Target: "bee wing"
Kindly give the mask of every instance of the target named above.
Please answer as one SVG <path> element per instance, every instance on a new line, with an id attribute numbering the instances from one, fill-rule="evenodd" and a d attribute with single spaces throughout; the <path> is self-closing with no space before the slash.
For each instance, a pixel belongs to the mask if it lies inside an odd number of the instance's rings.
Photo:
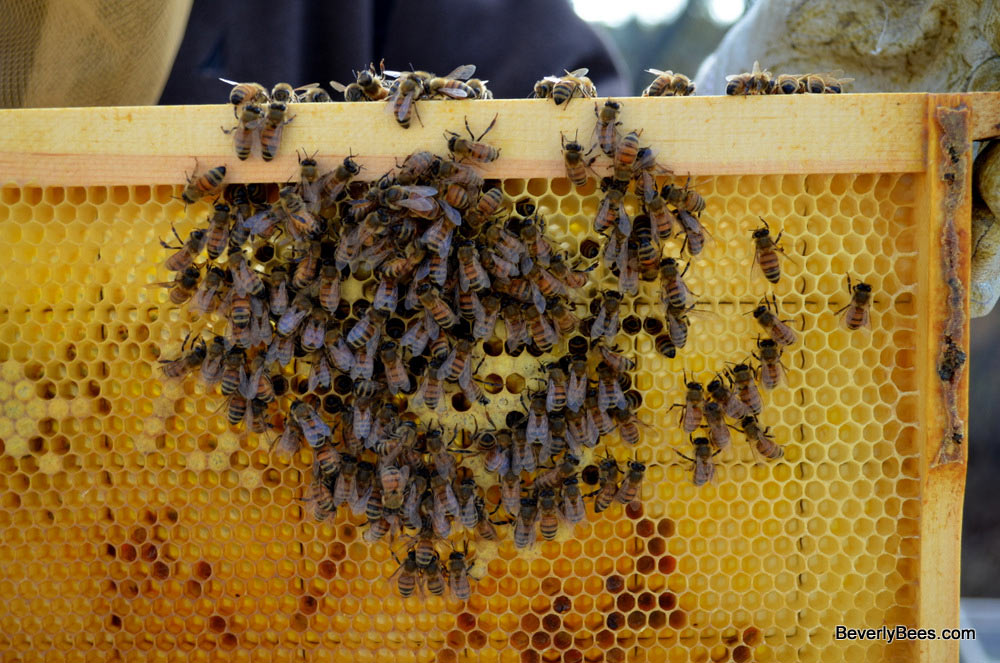
<path id="1" fill-rule="evenodd" d="M 337 81 L 330 80 L 329 83 L 332 89 L 338 92 L 343 93 L 347 88 L 347 86 Z"/>
<path id="2" fill-rule="evenodd" d="M 470 98 L 470 96 L 465 90 L 458 88 L 448 88 L 444 87 L 437 90 L 438 93 L 455 99 L 461 99 Z"/>
<path id="3" fill-rule="evenodd" d="M 446 218 L 455 226 L 460 226 L 462 223 L 462 218 L 460 213 L 454 208 L 444 201 L 438 201 L 439 204 Z"/>
<path id="4" fill-rule="evenodd" d="M 581 77 L 586 76 L 589 72 L 589 68 L 579 68 L 571 72 L 564 70 L 569 75 L 572 77 Z"/>
<path id="5" fill-rule="evenodd" d="M 395 70 L 382 70 L 382 76 L 387 77 L 394 78 L 399 78 L 403 73 Z"/>
<path id="6" fill-rule="evenodd" d="M 456 80 L 466 80 L 472 77 L 475 73 L 476 69 L 476 65 L 472 64 L 468 64 L 464 65 L 461 65 L 443 77 Z"/>
<path id="7" fill-rule="evenodd" d="M 545 76 L 543 80 L 554 83 L 558 83 L 562 81 L 562 79 L 558 77 L 552 76 Z"/>
<path id="8" fill-rule="evenodd" d="M 730 75 L 726 76 L 726 81 L 730 81 L 738 79 L 744 76 L 746 74 L 732 74 L 734 75 Z"/>
<path id="9" fill-rule="evenodd" d="M 220 77 L 217 79 L 229 85 L 238 85 L 241 83 Z"/>
<path id="10" fill-rule="evenodd" d="M 438 188 L 427 186 L 404 186 L 403 189 L 412 195 L 414 195 L 422 198 L 435 197 L 438 193 Z"/>
<path id="11" fill-rule="evenodd" d="M 302 91 L 311 89 L 319 87 L 320 85 L 317 81 L 316 83 L 312 83 L 299 86 L 293 89 L 295 91 Z"/>
<path id="12" fill-rule="evenodd" d="M 532 282 L 530 286 L 533 304 L 540 314 L 544 313 L 546 309 L 546 301 L 544 296 L 538 286 Z"/>
<path id="13" fill-rule="evenodd" d="M 396 204 L 402 207 L 419 212 L 430 212 L 434 210 L 436 202 L 432 198 L 419 197 L 414 198 L 410 198 L 397 201 Z"/>
<path id="14" fill-rule="evenodd" d="M 396 118 L 398 122 L 402 122 L 408 115 L 414 99 L 414 93 L 410 92 L 405 95 L 396 114 Z M 401 94 L 398 90 L 396 95 Z M 388 105 L 391 109 L 392 104 Z"/>

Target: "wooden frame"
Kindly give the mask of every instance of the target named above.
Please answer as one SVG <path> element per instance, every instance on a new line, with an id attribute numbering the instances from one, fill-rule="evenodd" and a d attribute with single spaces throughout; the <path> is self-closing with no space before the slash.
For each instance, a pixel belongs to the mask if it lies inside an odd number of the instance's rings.
<path id="1" fill-rule="evenodd" d="M 957 95 L 900 94 L 731 98 L 629 99 L 622 129 L 644 128 L 643 138 L 677 174 L 922 173 L 925 179 L 922 206 L 930 232 L 920 238 L 920 288 L 940 297 L 921 297 L 917 360 L 925 425 L 918 435 L 923 455 L 920 480 L 920 577 L 917 627 L 941 629 L 958 627 L 961 520 L 966 465 L 967 371 L 961 363 L 947 380 L 941 375 L 953 349 L 967 352 L 972 162 L 972 141 L 1000 135 L 1000 92 Z M 390 113 L 372 113 L 370 104 L 293 105 L 294 122 L 287 127 L 281 154 L 270 164 L 255 156 L 243 163 L 234 158 L 231 140 L 217 128 L 234 124 L 231 106 L 144 107 L 0 110 L 0 185 L 32 186 L 178 184 L 194 169 L 226 163 L 231 182 L 273 181 L 295 176 L 297 148 L 303 135 L 325 160 L 338 160 L 354 151 L 369 177 L 393 167 L 396 156 L 427 148 L 429 140 L 443 152 L 445 131 L 464 131 L 464 118 L 478 131 L 499 113 L 498 127 L 489 140 L 503 151 L 503 158 L 484 170 L 488 178 L 551 178 L 564 176 L 558 134 L 593 123 L 593 102 L 574 100 L 565 110 L 539 100 L 500 100 L 476 103 L 420 102 L 420 118 L 408 131 L 398 128 Z M 920 661 L 958 660 L 958 641 L 938 640 L 917 643 Z M 950 454 L 940 454 L 951 440 Z"/>

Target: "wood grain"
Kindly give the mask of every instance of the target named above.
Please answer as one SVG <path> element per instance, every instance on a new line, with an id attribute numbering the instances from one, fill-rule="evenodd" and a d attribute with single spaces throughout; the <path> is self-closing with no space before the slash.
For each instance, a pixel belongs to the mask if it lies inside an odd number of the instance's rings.
<path id="1" fill-rule="evenodd" d="M 296 119 L 286 128 L 280 155 L 270 163 L 255 156 L 243 163 L 235 157 L 230 138 L 219 129 L 236 123 L 229 105 L 0 110 L 0 182 L 43 185 L 178 184 L 195 168 L 227 164 L 231 182 L 286 180 L 297 171 L 296 149 L 318 150 L 321 163 L 331 164 L 353 151 L 366 168 L 364 175 L 376 177 L 392 166 L 396 159 L 417 150 L 446 151 L 445 130 L 462 131 L 465 116 L 475 132 L 483 130 L 496 113 L 500 120 L 485 140 L 501 148 L 502 158 L 483 171 L 487 177 L 557 177 L 563 174 L 559 134 L 574 135 L 579 127 L 581 141 L 589 145 L 595 121 L 593 101 L 573 100 L 567 109 L 545 100 L 497 100 L 472 102 L 432 101 L 418 103 L 421 121 L 407 130 L 400 128 L 382 103 L 297 104 L 290 108 Z M 624 98 L 621 130 L 643 129 L 642 142 L 653 146 L 662 161 L 679 174 L 751 174 L 921 172 L 926 167 L 924 145 L 926 94 L 850 94 L 758 97 Z M 970 94 L 984 127 L 989 125 L 1000 94 Z"/>

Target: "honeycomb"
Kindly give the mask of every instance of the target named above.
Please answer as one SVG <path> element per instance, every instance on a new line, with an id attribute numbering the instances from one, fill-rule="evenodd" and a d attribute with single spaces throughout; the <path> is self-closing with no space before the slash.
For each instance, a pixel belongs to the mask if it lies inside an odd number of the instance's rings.
<path id="1" fill-rule="evenodd" d="M 577 525 L 570 536 L 519 552 L 509 537 L 474 569 L 473 597 L 463 602 L 444 597 L 400 598 L 390 577 L 397 565 L 387 544 L 362 541 L 363 519 L 341 508 L 334 519 L 316 523 L 303 499 L 311 464 L 307 450 L 287 460 L 269 452 L 266 439 L 228 427 L 218 397 L 196 379 L 161 381 L 156 360 L 175 355 L 185 334 L 199 324 L 147 283 L 164 280 L 161 264 L 168 253 L 157 244 L 175 223 L 182 236 L 209 212 L 204 202 L 184 210 L 176 186 L 0 187 L 0 398 L 0 661 L 217 660 L 454 661 L 821 661 L 871 661 L 915 659 L 915 644 L 835 641 L 834 626 L 916 623 L 921 514 L 917 343 L 919 202 L 925 174 L 701 177 L 693 183 L 708 203 L 704 216 L 714 237 L 685 277 L 706 313 L 692 320 L 689 344 L 671 360 L 654 351 L 657 284 L 642 282 L 618 344 L 639 360 L 633 383 L 643 393 L 641 441 L 635 451 L 648 464 L 640 508 L 615 505 Z M 748 356 L 758 332 L 750 311 L 767 291 L 776 295 L 782 314 L 807 330 L 785 356 L 788 385 L 766 393 L 762 420 L 786 451 L 782 460 L 758 463 L 738 432 L 729 451 L 718 456 L 715 482 L 696 489 L 691 480 L 689 439 L 676 426 L 685 370 L 703 380 Z M 552 235 L 574 253 L 589 235 L 601 195 L 592 182 L 580 192 L 560 178 L 503 180 L 508 197 L 535 196 Z M 751 277 L 751 233 L 761 215 L 783 233 L 791 258 L 777 287 Z M 835 311 L 847 303 L 846 275 L 873 285 L 872 329 L 852 333 L 840 328 Z M 524 386 L 509 379 L 493 399 L 514 407 Z M 607 275 L 592 279 L 590 295 L 615 285 Z M 665 254 L 678 255 L 680 245 L 671 239 Z"/>

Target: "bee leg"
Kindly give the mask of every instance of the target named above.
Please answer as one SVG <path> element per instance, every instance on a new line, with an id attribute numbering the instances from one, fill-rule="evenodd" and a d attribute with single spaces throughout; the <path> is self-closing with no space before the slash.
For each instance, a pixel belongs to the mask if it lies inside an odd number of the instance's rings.
<path id="1" fill-rule="evenodd" d="M 674 449 L 674 450 L 678 455 L 687 460 L 691 462 L 695 462 L 694 459 L 687 456 L 683 454 L 683 453 L 676 449 Z"/>
<path id="2" fill-rule="evenodd" d="M 481 141 L 483 137 L 491 131 L 494 127 L 497 121 L 498 117 L 498 112 L 494 117 L 489 125 L 479 137 L 474 140 L 477 142 Z M 468 128 L 467 118 L 466 120 L 466 127 Z M 471 130 L 470 133 L 471 136 Z"/>

